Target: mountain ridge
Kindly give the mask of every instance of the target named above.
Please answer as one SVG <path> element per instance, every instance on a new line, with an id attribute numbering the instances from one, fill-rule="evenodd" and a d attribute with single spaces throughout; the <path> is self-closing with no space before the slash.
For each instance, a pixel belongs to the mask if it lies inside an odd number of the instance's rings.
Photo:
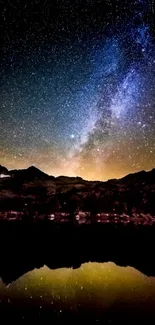
<path id="1" fill-rule="evenodd" d="M 51 178 L 59 180 L 69 180 L 69 179 L 82 181 L 87 182 L 98 182 L 105 183 L 115 181 L 122 181 L 126 180 L 131 177 L 134 177 L 144 175 L 149 175 L 149 173 L 151 173 L 155 174 L 155 168 L 153 168 L 150 170 L 142 170 L 140 171 L 127 174 L 125 176 L 118 178 L 114 178 L 106 180 L 86 180 L 79 176 L 70 176 L 62 175 L 56 176 L 50 175 L 44 172 L 38 168 L 32 165 L 27 168 L 23 169 L 8 169 L 4 166 L 0 165 L 0 174 L 7 174 L 11 176 L 13 176 L 17 174 L 18 173 L 30 173 L 32 176 L 32 173 L 39 176 L 40 175 L 45 176 L 43 177 Z"/>
<path id="2" fill-rule="evenodd" d="M 23 211 L 27 210 L 29 214 L 33 212 L 34 213 L 45 214 L 57 212 L 67 212 L 72 213 L 77 210 L 90 212 L 95 215 L 102 212 L 107 213 L 115 213 L 120 214 L 125 213 L 129 215 L 136 213 L 141 213 L 155 215 L 155 171 L 154 167 L 151 171 L 142 171 L 135 173 L 129 174 L 122 178 L 105 181 L 88 181 L 78 177 L 58 176 L 60 177 L 49 176 L 35 167 L 32 166 L 24 170 L 17 170 L 9 171 L 11 177 L 4 177 L 0 178 L 0 211 L 12 210 Z"/>

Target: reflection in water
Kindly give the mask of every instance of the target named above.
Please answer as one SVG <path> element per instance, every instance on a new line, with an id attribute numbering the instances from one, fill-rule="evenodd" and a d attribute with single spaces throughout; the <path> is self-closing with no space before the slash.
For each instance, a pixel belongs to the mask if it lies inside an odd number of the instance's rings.
<path id="1" fill-rule="evenodd" d="M 147 313 L 150 317 L 155 317 L 153 310 L 155 307 L 155 278 L 148 277 L 131 267 L 120 267 L 111 262 L 109 263 L 88 263 L 84 264 L 78 269 L 64 268 L 55 270 L 51 270 L 45 266 L 40 269 L 36 269 L 26 274 L 13 283 L 6 287 L 4 283 L 1 280 L 0 287 L 0 295 L 1 305 L 6 310 L 20 306 L 21 308 L 30 308 L 34 307 L 38 312 L 39 316 L 47 308 L 55 313 L 62 314 L 66 312 L 67 310 L 72 312 L 78 310 L 78 313 L 82 308 L 83 312 L 89 309 L 89 314 L 92 311 L 107 311 L 123 309 L 127 309 L 131 311 L 137 310 L 141 313 Z M 22 317 L 25 317 L 23 312 Z"/>

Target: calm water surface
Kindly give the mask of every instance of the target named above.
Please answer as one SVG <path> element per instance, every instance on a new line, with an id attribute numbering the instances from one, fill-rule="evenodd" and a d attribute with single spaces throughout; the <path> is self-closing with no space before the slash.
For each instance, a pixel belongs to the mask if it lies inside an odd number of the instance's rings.
<path id="1" fill-rule="evenodd" d="M 89 321 L 113 323 L 118 318 L 120 321 L 126 319 L 126 323 L 133 323 L 134 320 L 146 320 L 145 324 L 151 324 L 155 323 L 155 278 L 148 277 L 135 269 L 130 267 L 120 267 L 110 261 L 109 263 L 88 263 L 82 264 L 80 268 L 76 269 L 68 268 L 64 268 L 52 270 L 45 266 L 39 269 L 35 269 L 27 273 L 11 284 L 5 285 L 1 279 L 0 285 L 0 302 L 1 310 L 0 319 L 6 320 L 10 317 L 18 318 L 22 320 L 29 319 L 37 319 L 54 320 L 55 323 L 60 323 L 67 319 L 68 321 L 82 318 Z"/>

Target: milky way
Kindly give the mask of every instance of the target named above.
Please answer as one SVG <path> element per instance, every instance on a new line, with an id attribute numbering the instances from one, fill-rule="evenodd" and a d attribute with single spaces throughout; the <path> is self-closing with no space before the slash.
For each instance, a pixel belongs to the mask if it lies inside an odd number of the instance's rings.
<path id="1" fill-rule="evenodd" d="M 57 175 L 63 174 L 71 176 L 79 175 L 87 179 L 105 179 L 119 177 L 131 172 L 155 167 L 155 48 L 153 23 L 154 9 L 154 1 L 125 1 L 123 8 L 120 1 L 96 1 L 53 2 L 45 1 L 43 8 L 40 1 L 33 1 L 30 6 L 27 2 L 22 6 L 17 8 L 15 3 L 10 4 L 6 2 L 2 13 L 3 17 L 3 43 L 1 63 L 1 77 L 2 75 L 0 105 L 0 164 L 4 165 L 9 168 L 25 168 L 33 164 L 50 174 Z"/>

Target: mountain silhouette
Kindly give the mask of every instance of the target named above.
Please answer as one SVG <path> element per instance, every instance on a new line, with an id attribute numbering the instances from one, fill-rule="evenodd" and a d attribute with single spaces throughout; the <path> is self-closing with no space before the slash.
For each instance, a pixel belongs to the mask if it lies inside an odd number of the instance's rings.
<path id="1" fill-rule="evenodd" d="M 11 209 L 19 211 L 23 210 L 28 200 L 32 211 L 41 211 L 41 213 L 66 212 L 72 213 L 76 210 L 87 211 L 95 214 L 103 212 L 106 213 L 126 213 L 131 216 L 134 213 L 141 213 L 155 215 L 155 207 L 154 203 L 155 197 L 155 169 L 148 171 L 142 171 L 128 175 L 120 179 L 113 179 L 105 182 L 99 181 L 88 181 L 78 177 L 59 176 L 59 177 L 50 176 L 33 166 L 26 169 L 8 171 L 3 167 L 1 165 L 1 170 L 11 176 L 8 178 L 0 178 L 0 189 L 1 205 L 0 210 L 6 210 Z"/>
<path id="2" fill-rule="evenodd" d="M 10 176 L 16 178 L 16 179 L 20 179 L 24 181 L 25 179 L 25 181 L 38 180 L 44 180 L 49 179 L 49 176 L 43 172 L 39 169 L 34 166 L 30 166 L 30 167 L 26 169 L 16 170 L 10 170 L 9 173 Z"/>
<path id="3" fill-rule="evenodd" d="M 3 174 L 3 175 L 7 175 L 9 173 L 7 168 L 3 166 L 0 165 L 0 175 Z"/>

